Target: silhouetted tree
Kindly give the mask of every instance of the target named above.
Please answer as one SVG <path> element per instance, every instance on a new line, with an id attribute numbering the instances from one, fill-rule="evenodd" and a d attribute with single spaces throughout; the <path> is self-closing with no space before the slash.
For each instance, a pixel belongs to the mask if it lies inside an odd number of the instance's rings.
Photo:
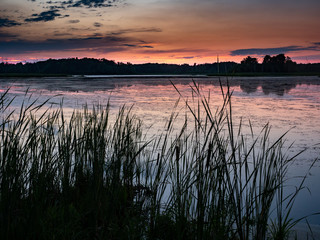
<path id="1" fill-rule="evenodd" d="M 271 62 L 271 56 L 270 55 L 266 55 L 263 60 L 263 64 L 267 64 Z"/>
<path id="2" fill-rule="evenodd" d="M 258 62 L 257 58 L 253 58 L 253 57 L 248 56 L 241 61 L 241 65 L 242 69 L 246 72 L 256 72 L 257 68 Z"/>
<path id="3" fill-rule="evenodd" d="M 279 54 L 271 58 L 271 62 L 276 64 L 280 64 L 279 65 L 285 64 L 286 58 L 284 54 Z"/>
<path id="4" fill-rule="evenodd" d="M 253 58 L 249 56 L 248 56 L 242 60 L 241 63 L 242 64 L 258 64 L 258 62 L 257 58 Z"/>
<path id="5" fill-rule="evenodd" d="M 296 63 L 292 61 L 290 57 L 286 56 L 284 55 L 286 54 L 279 54 L 275 56 L 265 55 L 262 65 L 262 68 L 264 72 L 291 72 L 295 71 L 295 67 Z"/>

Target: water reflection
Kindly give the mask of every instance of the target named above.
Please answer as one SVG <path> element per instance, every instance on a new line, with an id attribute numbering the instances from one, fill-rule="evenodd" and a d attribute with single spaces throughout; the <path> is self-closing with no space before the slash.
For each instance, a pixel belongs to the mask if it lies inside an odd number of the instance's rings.
<path id="1" fill-rule="evenodd" d="M 172 81 L 174 84 L 191 85 L 193 80 L 202 85 L 220 86 L 220 82 L 223 86 L 238 87 L 245 93 L 250 94 L 257 92 L 260 87 L 265 95 L 274 94 L 279 96 L 283 96 L 293 89 L 302 84 L 311 85 L 320 85 L 320 78 L 315 76 L 316 77 L 227 77 L 196 77 L 192 78 L 188 77 L 162 77 L 164 78 L 156 77 L 145 78 L 133 77 L 101 77 L 79 77 L 57 78 L 48 78 L 4 79 L 0 79 L 0 88 L 5 89 L 9 87 L 19 90 L 24 91 L 28 88 L 31 90 L 35 91 L 39 90 L 71 92 L 84 92 L 107 91 L 111 91 L 120 87 L 129 87 L 133 85 L 140 84 L 148 86 L 170 86 Z"/>
<path id="2" fill-rule="evenodd" d="M 262 81 L 248 81 L 246 82 L 244 81 L 240 83 L 240 87 L 242 91 L 248 94 L 256 92 L 260 86 L 262 88 L 262 92 L 266 95 L 273 94 L 275 94 L 279 96 L 283 96 L 287 93 L 292 89 L 296 88 L 297 84 L 297 83 L 291 82 L 275 81 L 271 82 L 267 81 L 260 82 Z M 302 84 L 303 83 L 298 83 L 300 84 Z"/>
<path id="3" fill-rule="evenodd" d="M 320 121 L 320 77 L 249 77 L 220 78 L 215 77 L 197 78 L 158 78 L 120 78 L 112 77 L 92 78 L 70 77 L 68 78 L 40 78 L 18 79 L 0 79 L 0 92 L 11 86 L 10 94 L 15 97 L 14 107 L 20 108 L 21 102 L 25 100 L 25 92 L 28 88 L 35 97 L 39 96 L 42 102 L 55 95 L 61 94 L 61 98 L 54 98 L 49 102 L 54 102 L 58 108 L 62 97 L 64 105 L 64 112 L 71 114 L 74 109 L 85 104 L 106 103 L 111 96 L 111 111 L 117 112 L 119 107 L 125 104 L 129 106 L 134 104 L 134 112 L 143 122 L 148 127 L 153 126 L 148 130 L 151 134 L 156 134 L 158 130 L 163 130 L 167 119 L 170 115 L 179 95 L 169 81 L 174 83 L 185 98 L 191 101 L 192 97 L 189 85 L 193 85 L 193 80 L 201 85 L 201 89 L 206 95 L 210 90 L 210 103 L 215 109 L 221 105 L 220 81 L 223 86 L 230 85 L 233 95 L 233 115 L 235 119 L 235 128 L 242 118 L 243 128 L 249 129 L 248 119 L 252 124 L 255 133 L 259 133 L 262 127 L 269 122 L 272 127 L 271 136 L 274 140 L 282 135 L 285 131 L 290 130 L 286 137 L 288 145 L 294 142 L 294 147 L 286 153 L 292 156 L 308 147 L 307 151 L 300 155 L 294 166 L 289 169 L 289 176 L 304 175 L 310 164 L 315 158 L 319 157 L 320 149 L 320 131 L 319 127 Z M 320 193 L 317 185 L 320 181 L 320 167 L 318 163 L 312 172 L 313 176 L 308 178 L 307 183 L 311 190 L 312 196 L 305 196 L 297 201 L 298 211 L 293 212 L 296 218 L 315 212 L 320 200 Z M 180 111 L 181 121 L 177 118 L 177 130 L 181 129 L 185 114 L 185 106 L 183 101 L 176 111 Z M 311 221 L 320 224 L 320 216 Z"/>

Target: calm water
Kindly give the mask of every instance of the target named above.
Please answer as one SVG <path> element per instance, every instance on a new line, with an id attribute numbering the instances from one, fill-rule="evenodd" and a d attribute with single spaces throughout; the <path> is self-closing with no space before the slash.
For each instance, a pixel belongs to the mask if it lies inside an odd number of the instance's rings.
<path id="1" fill-rule="evenodd" d="M 0 79 L 0 93 L 10 87 L 10 96 L 15 97 L 12 107 L 17 109 L 23 100 L 26 101 L 25 93 L 28 89 L 29 102 L 36 98 L 40 102 L 50 98 L 49 104 L 56 108 L 63 100 L 64 112 L 70 115 L 74 108 L 80 108 L 85 104 L 106 104 L 110 98 L 111 106 L 111 111 L 115 112 L 124 104 L 129 106 L 133 105 L 134 112 L 143 122 L 150 136 L 155 135 L 163 130 L 166 121 L 172 112 L 179 95 L 170 82 L 171 80 L 179 90 L 183 96 L 176 110 L 180 114 L 175 124 L 178 130 L 187 110 L 183 101 L 187 100 L 193 106 L 192 91 L 190 85 L 193 85 L 192 79 L 187 77 L 179 78 L 166 76 L 158 77 L 136 78 L 108 76 L 95 76 L 97 77 L 43 78 L 17 79 Z M 239 123 L 242 117 L 244 132 L 248 131 L 249 118 L 257 134 L 266 123 L 272 125 L 271 138 L 275 139 L 290 130 L 286 136 L 287 144 L 294 143 L 294 147 L 288 152 L 292 155 L 306 148 L 307 150 L 299 156 L 289 172 L 290 176 L 301 176 L 305 175 L 312 161 L 320 156 L 320 77 L 265 77 L 239 78 L 228 78 L 233 94 L 234 123 Z M 293 217 L 301 217 L 308 214 L 320 211 L 320 163 L 317 163 L 308 176 L 306 184 L 311 189 L 311 194 L 306 190 L 302 192 L 296 202 Z M 204 95 L 209 96 L 211 105 L 214 110 L 221 105 L 222 100 L 219 79 L 214 77 L 207 78 L 203 77 L 193 78 L 199 86 Z M 320 216 L 308 218 L 312 224 L 320 224 Z M 292 180 L 288 183 L 293 186 L 297 184 L 297 180 Z"/>

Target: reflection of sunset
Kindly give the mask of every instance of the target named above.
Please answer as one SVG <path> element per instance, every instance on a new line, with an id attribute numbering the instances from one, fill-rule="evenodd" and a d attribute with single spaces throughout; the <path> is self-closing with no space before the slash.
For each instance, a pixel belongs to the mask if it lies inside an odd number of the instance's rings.
<path id="1" fill-rule="evenodd" d="M 16 110 L 12 115 L 17 117 L 23 100 L 26 106 L 35 100 L 40 104 L 50 98 L 46 105 L 38 111 L 33 112 L 39 116 L 50 106 L 49 112 L 59 109 L 63 103 L 64 120 L 70 119 L 73 112 L 81 109 L 86 103 L 89 109 L 94 105 L 99 105 L 105 106 L 109 103 L 110 110 L 109 121 L 114 122 L 120 106 L 132 107 L 132 114 L 142 121 L 145 140 L 155 139 L 155 137 L 165 133 L 169 117 L 175 112 L 172 128 L 172 136 L 179 134 L 187 117 L 188 123 L 185 133 L 193 129 L 194 119 L 185 103 L 187 102 L 192 110 L 197 110 L 199 101 L 195 92 L 190 89 L 194 84 L 190 78 L 144 78 L 140 79 L 136 77 L 127 78 L 119 77 L 83 78 L 72 77 L 64 78 L 57 78 L 1 79 L 0 84 L 0 92 L 12 87 L 8 95 L 15 98 L 11 106 L 7 111 Z M 320 147 L 319 143 L 320 135 L 319 123 L 320 115 L 320 81 L 318 77 L 260 77 L 248 78 L 235 77 L 229 79 L 232 103 L 233 128 L 237 133 L 241 122 L 242 133 L 241 137 L 237 137 L 236 141 L 242 141 L 242 137 L 247 141 L 252 141 L 251 126 L 255 137 L 262 133 L 262 128 L 267 124 L 271 124 L 270 144 L 287 131 L 284 144 L 283 153 L 291 157 L 303 150 L 305 150 L 297 159 L 288 171 L 289 177 L 303 175 L 309 167 L 311 162 L 319 156 Z M 291 214 L 296 219 L 317 209 L 320 199 L 319 192 L 317 188 L 320 179 L 319 162 L 316 166 L 312 170 L 313 175 L 308 177 L 306 184 L 314 194 L 310 197 L 303 195 L 301 202 L 297 201 L 298 208 L 293 210 Z M 207 98 L 213 114 L 217 109 L 221 109 L 223 101 L 218 77 L 194 78 L 203 96 Z M 220 78 L 225 93 L 227 91 L 226 78 Z M 320 220 L 317 215 L 309 222 L 318 224 Z M 222 129 L 221 134 L 227 133 L 226 126 Z M 174 88 L 169 80 L 174 83 L 180 94 Z M 203 108 L 199 115 L 206 116 Z M 25 95 L 26 89 L 30 90 L 29 95 Z M 287 149 L 293 143 L 291 149 Z M 294 182 L 294 186 L 300 183 Z M 180 97 L 179 103 L 175 106 Z"/>
<path id="2" fill-rule="evenodd" d="M 190 90 L 193 83 L 191 79 L 177 78 L 170 79 L 180 91 L 182 98 L 166 78 L 148 78 L 144 79 L 132 78 L 113 78 L 89 79 L 85 80 L 74 78 L 58 78 L 44 81 L 35 79 L 13 81 L 7 80 L 0 86 L 2 90 L 12 87 L 10 93 L 16 96 L 15 103 L 19 106 L 28 88 L 34 99 L 40 97 L 39 100 L 44 102 L 47 98 L 51 98 L 49 104 L 56 103 L 51 107 L 58 108 L 63 98 L 64 113 L 70 116 L 73 110 L 81 108 L 86 103 L 90 106 L 94 104 L 106 105 L 110 99 L 111 110 L 117 112 L 119 107 L 124 104 L 128 106 L 133 105 L 133 111 L 143 122 L 145 126 L 152 126 L 148 133 L 152 135 L 162 130 L 166 121 L 174 109 L 175 102 L 180 98 L 180 102 L 175 111 L 179 114 L 176 124 L 176 130 L 182 127 L 186 112 L 185 100 L 189 103 L 191 107 L 197 108 L 198 100 L 195 93 Z M 244 129 L 249 130 L 249 119 L 257 135 L 263 126 L 268 123 L 272 126 L 274 139 L 286 131 L 291 130 L 288 134 L 289 142 L 296 141 L 296 151 L 300 150 L 306 146 L 313 146 L 320 138 L 320 133 L 318 126 L 320 115 L 320 99 L 318 93 L 320 89 L 320 83 L 318 77 L 252 78 L 229 78 L 230 90 L 233 91 L 232 102 L 235 127 L 237 128 L 241 118 Z M 202 79 L 193 79 L 198 83 L 203 96 L 208 97 L 210 94 L 210 103 L 213 113 L 222 103 L 220 84 L 218 78 L 213 77 Z M 318 148 L 315 148 L 302 157 L 314 158 Z M 222 77 L 223 90 L 227 92 L 226 81 Z"/>

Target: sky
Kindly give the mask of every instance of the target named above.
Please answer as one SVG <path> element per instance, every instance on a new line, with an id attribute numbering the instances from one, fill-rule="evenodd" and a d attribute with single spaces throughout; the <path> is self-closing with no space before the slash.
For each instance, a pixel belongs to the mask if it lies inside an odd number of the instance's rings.
<path id="1" fill-rule="evenodd" d="M 0 0 L 0 62 L 31 62 L 54 58 L 87 57 L 104 58 L 118 62 L 144 63 L 148 62 L 161 63 L 193 64 L 210 63 L 216 62 L 219 55 L 219 61 L 232 61 L 239 62 L 248 55 L 255 57 L 261 62 L 265 54 L 274 55 L 283 53 L 291 57 L 295 61 L 301 63 L 311 63 L 320 62 L 320 0 L 314 0 L 137 0 Z"/>

